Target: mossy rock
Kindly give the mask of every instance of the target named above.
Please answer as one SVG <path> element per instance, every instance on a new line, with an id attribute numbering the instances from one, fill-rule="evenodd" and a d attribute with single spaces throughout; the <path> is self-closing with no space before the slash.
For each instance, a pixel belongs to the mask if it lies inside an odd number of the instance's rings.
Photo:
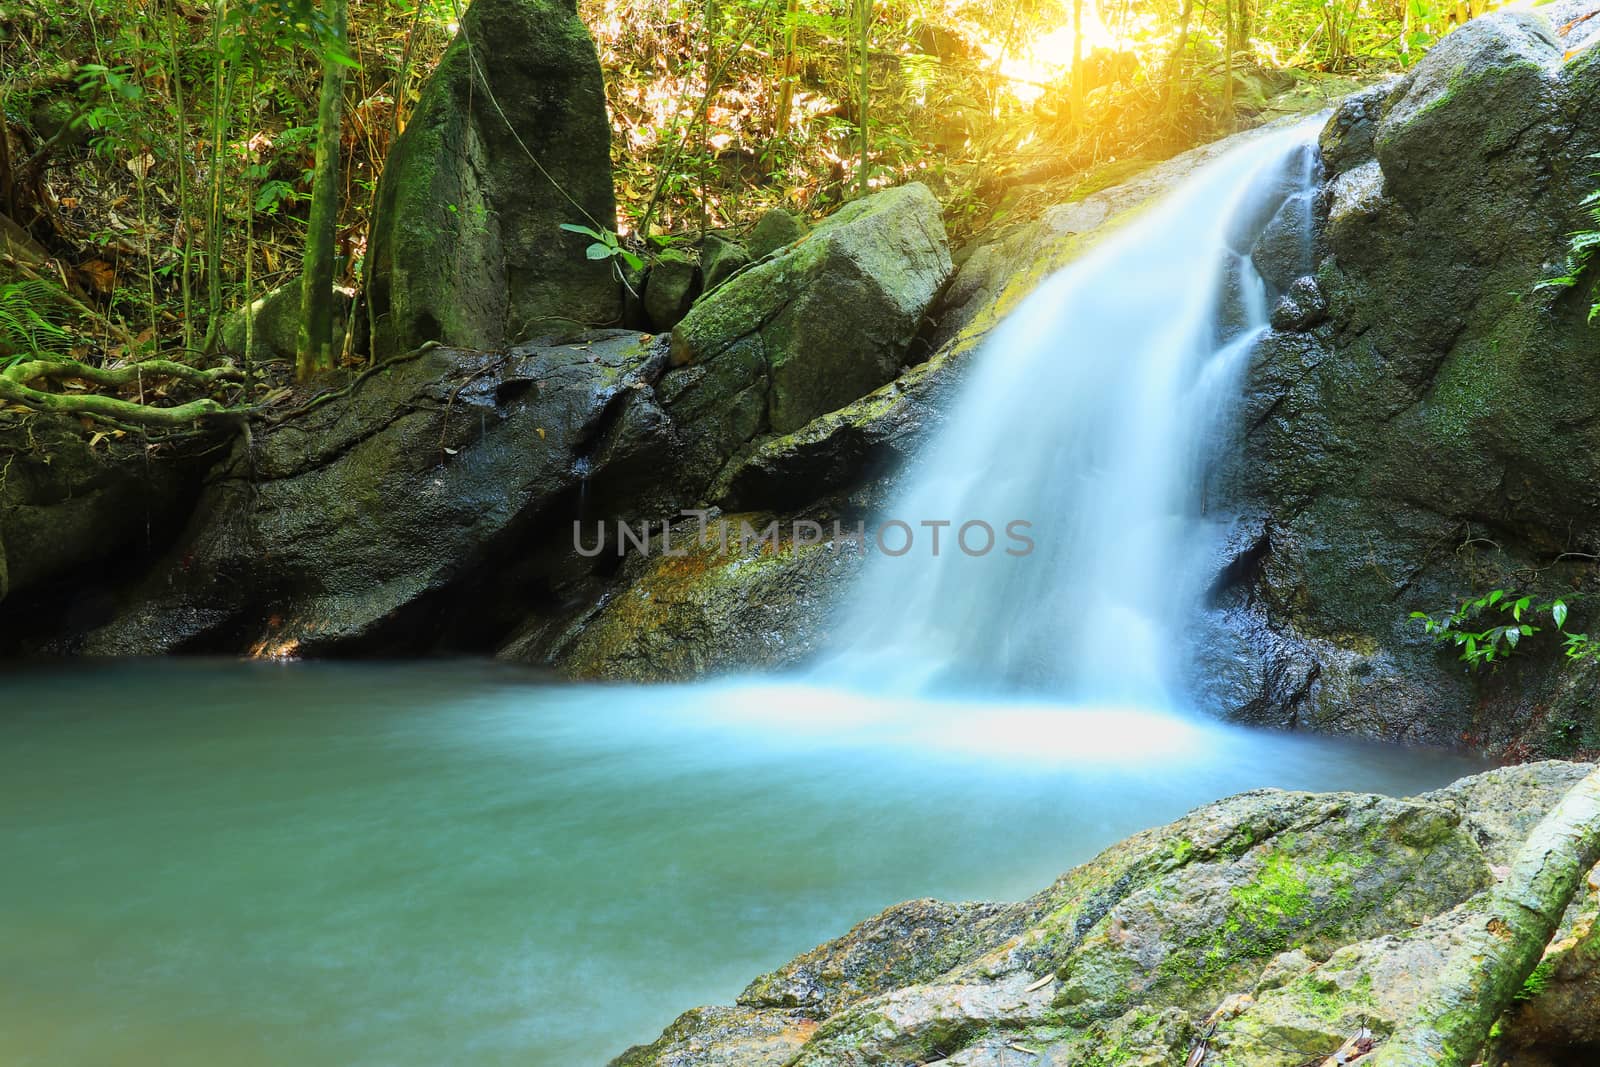
<path id="1" fill-rule="evenodd" d="M 745 244 L 753 260 L 762 260 L 803 238 L 809 231 L 809 225 L 804 218 L 781 208 L 773 208 L 763 214 L 746 239 Z"/>
<path id="2" fill-rule="evenodd" d="M 663 386 L 664 402 L 676 420 L 700 428 L 690 463 L 708 479 L 734 450 L 762 432 L 787 433 L 868 393 L 898 375 L 923 318 L 952 271 L 939 205 L 927 188 L 915 183 L 880 192 L 847 205 L 786 252 L 747 269 L 699 301 L 672 333 L 673 371 Z"/>
<path id="3" fill-rule="evenodd" d="M 380 182 L 366 275 L 372 351 L 379 359 L 431 342 L 485 350 L 619 321 L 622 289 L 612 261 L 586 258 L 591 237 L 560 229 L 563 223 L 610 231 L 616 226 L 604 84 L 595 48 L 571 0 L 474 0 L 387 161 Z"/>
<path id="4" fill-rule="evenodd" d="M 300 311 L 302 294 L 300 280 L 297 278 L 253 300 L 248 306 L 229 313 L 223 317 L 219 332 L 222 351 L 234 356 L 245 356 L 257 361 L 293 361 L 296 356 L 301 318 Z M 337 343 L 344 336 L 353 299 L 352 291 L 335 288 L 334 293 L 333 335 Z M 253 341 L 246 353 L 247 336 Z M 253 317 L 253 331 L 248 320 Z"/>
<path id="5" fill-rule="evenodd" d="M 730 1064 L 753 1026 L 792 1039 L 804 1019 L 813 1027 L 800 1043 L 784 1048 L 792 1067 L 830 1067 L 944 1061 L 963 1067 L 1005 1067 L 1019 1060 L 1058 1067 L 1176 1067 L 1198 1054 L 1205 1067 L 1295 1067 L 1324 1060 L 1366 1025 L 1381 1039 L 1426 995 L 1433 974 L 1494 880 L 1483 847 L 1496 857 L 1513 850 L 1588 766 L 1554 763 L 1493 771 L 1413 801 L 1366 795 L 1257 791 L 1225 799 L 1115 845 L 1032 898 L 1013 904 L 901 904 L 751 984 L 735 1009 L 699 1009 L 680 1018 L 657 1044 L 625 1053 L 615 1067 L 667 1067 L 693 1048 L 697 1063 Z M 1595 974 L 1592 929 L 1580 916 L 1562 960 L 1545 969 L 1575 1003 Z M 1600 1023 L 1593 999 L 1553 1025 L 1576 1034 Z"/>

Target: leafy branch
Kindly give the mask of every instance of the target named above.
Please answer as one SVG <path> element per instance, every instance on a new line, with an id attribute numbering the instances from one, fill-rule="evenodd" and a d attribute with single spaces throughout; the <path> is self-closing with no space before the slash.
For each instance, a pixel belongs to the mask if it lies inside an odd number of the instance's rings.
<path id="1" fill-rule="evenodd" d="M 1421 622 L 1426 633 L 1433 637 L 1436 644 L 1450 646 L 1459 650 L 1459 659 L 1474 669 L 1506 659 L 1520 647 L 1523 640 L 1549 628 L 1561 635 L 1565 657 L 1572 662 L 1600 656 L 1600 642 L 1593 642 L 1586 633 L 1571 633 L 1565 628 L 1570 606 L 1562 599 L 1536 603 L 1532 598 L 1499 588 L 1479 597 L 1465 600 L 1454 611 L 1433 615 L 1420 611 L 1412 612 L 1410 617 Z M 1534 625 L 1533 620 L 1549 618 L 1549 627 Z"/>
<path id="2" fill-rule="evenodd" d="M 593 242 L 586 248 L 586 255 L 589 260 L 620 260 L 636 271 L 644 268 L 644 262 L 642 258 L 621 245 L 619 236 L 615 232 L 604 229 L 595 229 L 580 224 L 562 223 L 559 229 L 589 237 Z"/>
<path id="3" fill-rule="evenodd" d="M 1535 290 L 1552 290 L 1563 292 L 1578 285 L 1582 277 L 1595 261 L 1600 249 L 1600 188 L 1582 200 L 1581 206 L 1587 210 L 1596 225 L 1594 229 L 1580 230 L 1570 234 L 1564 274 L 1559 277 L 1547 280 L 1538 284 Z M 1591 325 L 1600 324 L 1600 282 L 1594 288 L 1595 301 L 1589 311 L 1588 320 Z M 1600 159 L 1600 154 L 1590 158 Z"/>

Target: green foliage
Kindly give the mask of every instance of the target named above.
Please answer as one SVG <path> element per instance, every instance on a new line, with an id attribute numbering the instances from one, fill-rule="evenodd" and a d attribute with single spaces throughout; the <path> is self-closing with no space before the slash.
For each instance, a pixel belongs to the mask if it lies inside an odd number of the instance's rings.
<path id="1" fill-rule="evenodd" d="M 1546 627 L 1535 626 L 1529 620 L 1548 617 L 1551 629 L 1561 636 L 1564 654 L 1570 662 L 1600 656 L 1600 648 L 1584 633 L 1569 632 L 1565 627 L 1569 614 L 1569 603 L 1563 599 L 1535 603 L 1532 597 L 1498 588 L 1480 597 L 1464 600 L 1454 611 L 1433 615 L 1423 612 L 1412 612 L 1410 617 L 1419 621 L 1436 643 L 1459 649 L 1459 658 L 1473 669 L 1504 660 L 1522 647 L 1523 640 L 1542 632 Z"/>
<path id="2" fill-rule="evenodd" d="M 1600 188 L 1582 200 L 1581 206 L 1585 208 L 1594 222 L 1596 228 L 1576 231 L 1570 235 L 1564 272 L 1561 276 L 1541 282 L 1536 288 L 1542 290 L 1566 291 L 1577 286 L 1593 264 L 1600 250 Z M 1600 280 L 1593 287 L 1594 302 L 1589 311 L 1588 320 L 1592 326 L 1600 323 Z M 1591 158 L 1600 159 L 1599 155 Z"/>
<path id="3" fill-rule="evenodd" d="M 1544 992 L 1554 972 L 1555 964 L 1553 960 L 1547 959 L 1541 961 L 1535 968 L 1514 996 L 1514 1003 L 1523 1003 L 1534 999 Z"/>
<path id="4" fill-rule="evenodd" d="M 636 271 L 643 269 L 644 261 L 637 255 L 621 245 L 619 236 L 615 232 L 608 230 L 598 230 L 578 224 L 562 223 L 559 229 L 589 237 L 594 241 L 586 248 L 586 257 L 591 260 L 620 260 Z"/>
<path id="5" fill-rule="evenodd" d="M 0 285 L 0 358 L 11 356 L 8 362 L 45 354 L 66 353 L 74 344 L 74 333 L 66 327 L 70 317 L 57 287 L 44 281 L 25 279 Z"/>

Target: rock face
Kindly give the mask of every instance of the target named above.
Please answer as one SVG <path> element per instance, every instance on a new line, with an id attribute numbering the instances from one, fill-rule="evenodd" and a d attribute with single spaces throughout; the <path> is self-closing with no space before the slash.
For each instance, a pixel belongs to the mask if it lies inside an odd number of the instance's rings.
<path id="1" fill-rule="evenodd" d="M 1081 1067 L 1115 1064 L 1290 1067 L 1323 1062 L 1364 1025 L 1383 1039 L 1427 990 L 1427 982 L 1501 862 L 1588 766 L 1547 762 L 1495 772 L 1410 801 L 1363 795 L 1254 792 L 1226 799 L 1116 845 L 1027 901 L 1006 905 L 916 901 L 898 906 L 750 984 L 734 1007 L 697 1009 L 682 1016 L 657 1042 L 624 1052 L 613 1066 L 781 1064 L 799 1067 L 931 1062 L 1000 1067 L 1026 1054 L 1028 1063 Z M 1548 968 L 1548 980 L 1523 1011 L 1544 1043 L 1582 1033 L 1600 1021 L 1600 1002 L 1575 1000 L 1593 970 L 1588 929 L 1580 919 L 1566 954 Z"/>
<path id="2" fill-rule="evenodd" d="M 52 626 L 72 626 L 79 615 L 97 610 L 129 569 L 161 550 L 196 493 L 205 469 L 204 452 L 215 443 L 203 441 L 179 448 L 169 445 L 150 455 L 139 445 L 121 442 L 91 445 L 75 422 L 30 415 L 14 423 L 0 421 L 0 603 L 0 647 L 49 632 Z"/>
<path id="3" fill-rule="evenodd" d="M 1533 622 L 1544 629 L 1503 669 L 1472 674 L 1427 638 L 1410 612 L 1437 613 L 1492 588 L 1515 588 L 1541 599 L 1595 588 L 1593 556 L 1600 547 L 1600 432 L 1591 416 L 1600 404 L 1592 368 L 1600 334 L 1585 325 L 1586 300 L 1539 287 L 1563 261 L 1567 235 L 1583 221 L 1578 201 L 1597 184 L 1592 154 L 1600 151 L 1600 54 L 1591 49 L 1567 61 L 1548 23 L 1539 15 L 1504 13 L 1478 19 L 1442 41 L 1409 76 L 1344 101 L 1321 138 L 1328 179 L 1319 205 L 1321 235 L 1315 276 L 1292 281 L 1273 313 L 1274 331 L 1258 346 L 1244 402 L 1242 436 L 1222 494 L 1243 517 L 1232 553 L 1218 563 L 1218 588 L 1198 671 L 1215 708 L 1252 721 L 1431 743 L 1483 745 L 1516 754 L 1565 754 L 1600 747 L 1594 674 L 1562 669 L 1546 616 Z"/>
<path id="4" fill-rule="evenodd" d="M 738 421 L 742 393 L 718 392 L 747 367 L 728 351 L 669 370 L 667 337 L 601 330 L 571 341 L 481 352 L 422 345 L 250 434 L 219 456 L 216 445 L 171 489 L 146 486 L 132 465 L 104 477 L 78 436 L 50 469 L 19 466 L 10 481 L 2 540 L 14 543 L 11 585 L 26 589 L 63 577 L 73 603 L 88 588 L 92 610 L 74 610 L 58 625 L 32 627 L 0 616 L 0 650 L 149 655 L 167 652 L 346 655 L 489 650 L 585 676 L 682 678 L 733 666 L 789 662 L 816 649 L 843 586 L 862 560 L 859 541 L 819 544 L 785 512 L 783 535 L 684 561 L 647 552 L 617 532 L 649 524 L 656 530 L 724 491 L 719 473 L 743 487 L 786 461 L 770 432 L 767 391 L 786 412 L 801 404 L 845 406 L 840 429 L 886 445 L 911 433 L 918 419 L 853 401 L 898 367 L 949 267 L 942 223 L 926 189 L 881 192 L 818 228 L 816 240 L 764 264 L 768 278 L 749 289 L 743 272 L 712 294 L 714 321 L 763 358 L 745 389 L 758 401 L 753 419 Z M 837 334 L 801 323 L 767 343 L 773 273 L 854 294 L 877 318 L 842 356 L 867 364 L 853 372 L 832 346 Z M 134 536 L 145 530 L 141 551 L 99 581 L 110 551 Z M 587 524 L 609 531 L 596 552 L 582 551 L 577 533 Z M 856 513 L 810 502 L 808 518 L 830 523 Z M 142 523 L 145 501 L 162 503 L 154 537 Z M 917 251 L 898 274 L 884 264 L 909 246 Z M 817 488 L 850 482 L 843 473 L 817 476 Z M 811 363 L 834 367 L 810 385 Z"/>
<path id="5" fill-rule="evenodd" d="M 619 590 L 575 618 L 543 651 L 567 675 L 579 678 L 685 680 L 729 670 L 783 666 L 807 657 L 826 643 L 830 621 L 844 601 L 842 593 L 864 559 L 864 544 L 835 536 L 829 519 L 779 519 L 776 515 L 747 513 L 684 521 L 656 540 L 649 554 L 635 553 L 625 568 Z M 515 642 L 503 654 L 516 658 Z M 602 540 L 597 528 L 592 544 Z"/>
<path id="6" fill-rule="evenodd" d="M 431 341 L 465 348 L 494 349 L 568 329 L 616 324 L 621 312 L 621 286 L 612 262 L 586 259 L 590 238 L 558 228 L 565 223 L 610 231 L 615 221 L 603 79 L 593 44 L 571 0 L 474 0 L 383 171 L 371 241 L 367 279 L 372 352 L 380 359 Z"/>
<path id="7" fill-rule="evenodd" d="M 189 527 L 165 559 L 107 623 L 76 639 L 81 650 L 95 654 L 145 654 L 169 651 L 253 651 L 257 654 L 395 652 L 470 646 L 510 627 L 530 605 L 483 591 L 496 588 L 554 595 L 570 534 L 565 523 L 583 493 L 601 503 L 613 493 L 635 496 L 629 480 L 652 472 L 658 414 L 647 391 L 664 357 L 637 334 L 609 331 L 566 346 L 518 348 L 498 355 L 434 349 L 359 382 L 347 403 L 326 403 L 304 417 L 257 434 L 210 474 Z"/>

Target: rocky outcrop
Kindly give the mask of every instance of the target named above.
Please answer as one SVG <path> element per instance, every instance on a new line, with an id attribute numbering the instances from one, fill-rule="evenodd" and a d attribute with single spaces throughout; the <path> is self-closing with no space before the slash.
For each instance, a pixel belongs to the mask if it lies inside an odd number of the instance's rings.
<path id="1" fill-rule="evenodd" d="M 26 458 L 12 474 L 2 539 L 11 542 L 11 585 L 24 589 L 61 576 L 75 605 L 79 586 L 93 589 L 92 610 L 75 610 L 59 625 L 0 627 L 0 649 L 113 655 L 176 652 L 343 655 L 492 650 L 588 676 L 681 678 L 734 666 L 788 662 L 818 648 L 839 591 L 861 561 L 859 541 L 817 548 L 786 512 L 783 536 L 696 558 L 694 567 L 643 550 L 619 532 L 648 525 L 656 529 L 706 501 L 722 468 L 769 438 L 768 389 L 783 409 L 857 401 L 850 372 L 873 384 L 905 353 L 948 269 L 942 224 L 926 189 L 883 192 L 849 207 L 802 246 L 732 278 L 696 308 L 703 339 L 711 321 L 730 330 L 727 347 L 669 369 L 669 339 L 616 330 L 486 353 L 428 345 L 382 362 L 291 412 L 280 412 L 219 452 L 217 442 L 172 491 L 70 459 L 90 449 L 70 424 L 45 421 L 66 438 L 51 468 Z M 763 313 L 852 286 L 866 310 L 881 316 L 841 353 L 834 333 Z M 760 352 L 762 363 L 745 387 L 759 402 L 755 417 L 729 429 L 739 401 L 717 391 L 741 371 L 739 344 Z M 161 505 L 136 557 L 99 580 L 108 552 L 126 544 L 147 507 Z M 587 523 L 606 532 L 592 553 L 575 533 Z M 884 264 L 909 246 L 920 251 L 898 275 Z M 818 286 L 811 298 L 777 288 L 779 282 Z M 878 364 L 849 372 L 848 359 Z M 776 309 L 762 301 L 783 291 Z"/>
<path id="2" fill-rule="evenodd" d="M 612 1062 L 617 1067 L 772 1063 L 806 1067 L 943 1061 L 966 1065 L 1026 1062 L 1073 1067 L 1113 1064 L 1290 1067 L 1322 1062 L 1366 1027 L 1381 1042 L 1418 1000 L 1500 864 L 1588 767 L 1548 762 L 1499 771 L 1408 801 L 1365 795 L 1252 792 L 1224 800 L 1114 846 L 1031 899 L 1010 905 L 917 901 L 898 906 L 750 984 L 734 1007 L 697 1009 L 684 1015 L 653 1044 L 636 1047 Z M 1571 999 L 1590 973 L 1588 934 L 1581 916 L 1522 1011 L 1531 1020 L 1558 1019 L 1556 1039 L 1570 1039 L 1600 1021 L 1600 1006 Z"/>
<path id="3" fill-rule="evenodd" d="M 613 261 L 587 259 L 588 236 L 559 229 L 564 223 L 611 231 L 616 225 L 603 79 L 593 44 L 571 0 L 474 0 L 385 165 L 380 185 L 367 268 L 367 303 L 373 354 L 381 359 L 431 341 L 464 348 L 497 349 L 560 331 L 617 324 L 623 290 Z"/>
<path id="4" fill-rule="evenodd" d="M 570 677 L 622 680 L 686 680 L 731 670 L 781 667 L 805 659 L 826 645 L 846 588 L 864 560 L 865 544 L 835 535 L 834 520 L 825 515 L 807 519 L 752 513 L 707 515 L 662 530 L 643 551 L 635 548 L 613 591 L 568 622 L 559 636 L 532 645 Z M 514 638 L 501 653 L 506 659 L 534 658 L 523 640 Z M 598 523 L 592 534 L 580 532 L 580 539 L 596 545 L 608 540 Z M 534 636 L 543 637 L 542 626 L 535 624 Z"/>
<path id="5" fill-rule="evenodd" d="M 744 272 L 700 301 L 673 331 L 672 363 L 681 368 L 663 383 L 665 407 L 695 416 L 719 413 L 698 450 L 709 474 L 737 447 L 763 432 L 788 433 L 880 386 L 898 374 L 921 321 L 950 274 L 951 266 L 938 203 L 924 186 L 913 183 L 849 203 L 791 249 Z"/>
<path id="6" fill-rule="evenodd" d="M 568 521 L 585 497 L 601 508 L 616 494 L 642 500 L 639 479 L 653 480 L 660 416 L 648 392 L 665 355 L 637 334 L 610 331 L 564 346 L 528 347 L 493 355 L 435 348 L 358 380 L 347 400 L 331 402 L 240 442 L 229 459 L 210 474 L 187 531 L 108 623 L 69 641 L 91 654 L 143 654 L 172 651 L 253 651 L 258 654 L 395 653 L 477 645 L 510 628 L 531 605 L 506 594 L 555 596 L 571 553 Z"/>
<path id="7" fill-rule="evenodd" d="M 1320 202 L 1321 242 L 1315 275 L 1293 281 L 1274 313 L 1274 330 L 1258 348 L 1244 404 L 1242 435 L 1223 494 L 1244 517 L 1233 551 L 1223 561 L 1199 670 L 1216 708 L 1251 721 L 1430 743 L 1481 745 L 1517 754 L 1563 754 L 1600 747 L 1594 673 L 1563 671 L 1555 642 L 1537 634 L 1504 669 L 1472 673 L 1429 640 L 1409 614 L 1449 609 L 1468 596 L 1505 586 L 1548 598 L 1596 588 L 1592 559 L 1600 547 L 1598 392 L 1589 371 L 1600 336 L 1585 324 L 1586 301 L 1539 286 L 1563 260 L 1567 235 L 1583 221 L 1578 201 L 1596 185 L 1592 155 L 1600 149 L 1600 60 L 1593 49 L 1568 59 L 1542 16 L 1506 13 L 1483 17 L 1444 39 L 1409 76 L 1344 101 L 1321 138 L 1328 179 Z"/>

